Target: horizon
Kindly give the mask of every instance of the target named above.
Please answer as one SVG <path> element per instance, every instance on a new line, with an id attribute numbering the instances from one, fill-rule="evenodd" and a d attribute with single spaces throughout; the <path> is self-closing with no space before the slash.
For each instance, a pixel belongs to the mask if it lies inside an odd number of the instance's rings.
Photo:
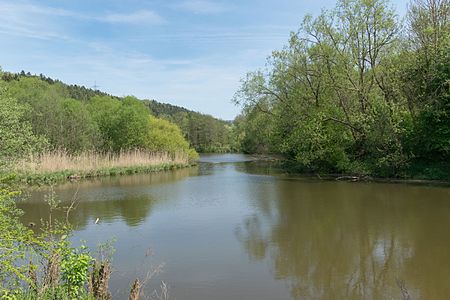
<path id="1" fill-rule="evenodd" d="M 247 72 L 264 68 L 266 60 L 273 50 L 281 49 L 287 42 L 291 31 L 297 31 L 305 14 L 317 15 L 323 9 L 332 9 L 337 1 L 321 0 L 311 4 L 306 1 L 273 0 L 261 1 L 252 0 L 242 3 L 236 0 L 230 1 L 179 0 L 168 3 L 162 0 L 150 1 L 100 1 L 58 1 L 54 0 L 34 1 L 19 1 L 5 0 L 0 3 L 0 40 L 3 46 L 0 51 L 3 60 L 0 65 L 5 71 L 16 72 L 24 70 L 33 74 L 42 74 L 70 85 L 81 85 L 91 89 L 95 84 L 99 90 L 115 96 L 133 95 L 140 99 L 149 99 L 178 106 L 225 120 L 232 120 L 240 113 L 240 108 L 231 103 L 232 97 L 239 87 L 240 80 Z M 400 16 L 404 15 L 407 1 L 390 1 Z"/>

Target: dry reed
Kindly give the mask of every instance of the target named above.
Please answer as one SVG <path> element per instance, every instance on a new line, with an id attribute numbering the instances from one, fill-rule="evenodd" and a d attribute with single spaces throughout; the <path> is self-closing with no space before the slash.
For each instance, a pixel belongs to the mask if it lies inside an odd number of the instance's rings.
<path id="1" fill-rule="evenodd" d="M 19 172 L 34 173 L 48 173 L 71 170 L 72 171 L 87 172 L 102 169 L 130 167 L 156 166 L 166 164 L 188 164 L 188 158 L 187 154 L 181 153 L 177 153 L 173 155 L 168 153 L 151 152 L 139 150 L 125 151 L 118 153 L 105 153 L 87 152 L 75 155 L 69 154 L 68 152 L 59 150 L 59 151 L 46 152 L 36 156 L 32 156 L 20 161 L 16 165 L 15 170 Z"/>

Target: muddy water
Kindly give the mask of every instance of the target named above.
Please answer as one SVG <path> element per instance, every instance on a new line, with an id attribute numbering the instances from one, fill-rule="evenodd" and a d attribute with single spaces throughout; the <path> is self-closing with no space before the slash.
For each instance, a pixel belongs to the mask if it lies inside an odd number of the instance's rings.
<path id="1" fill-rule="evenodd" d="M 68 184 L 56 188 L 56 195 L 66 204 L 76 197 L 78 205 L 69 217 L 76 230 L 72 239 L 76 243 L 85 240 L 90 247 L 115 237 L 114 271 L 110 285 L 114 299 L 126 299 L 130 282 L 137 277 L 144 278 L 150 269 L 163 265 L 162 272 L 147 282 L 145 292 L 148 296 L 164 280 L 170 287 L 171 299 L 186 300 L 221 299 L 401 299 L 408 294 L 413 299 L 447 299 L 450 294 L 450 188 L 401 184 L 355 183 L 315 180 L 282 174 L 278 170 L 252 161 L 251 157 L 240 155 L 202 156 L 202 162 L 198 167 L 161 173 L 109 178 Z M 24 222 L 35 222 L 48 217 L 48 209 L 42 200 L 47 191 L 31 191 L 30 199 L 20 204 L 25 211 Z M 61 212 L 55 212 L 54 217 L 65 218 Z"/>

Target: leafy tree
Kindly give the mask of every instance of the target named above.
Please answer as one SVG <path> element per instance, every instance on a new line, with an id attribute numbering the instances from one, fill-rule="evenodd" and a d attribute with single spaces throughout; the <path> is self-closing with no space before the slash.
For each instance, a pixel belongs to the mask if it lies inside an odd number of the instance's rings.
<path id="1" fill-rule="evenodd" d="M 58 137 L 59 140 L 54 142 L 54 146 L 60 148 L 67 149 L 73 152 L 80 152 L 88 150 L 92 150 L 96 148 L 98 144 L 100 133 L 97 125 L 94 121 L 85 105 L 77 100 L 69 99 L 65 99 L 61 101 L 62 114 L 61 125 L 61 131 Z"/>
<path id="2" fill-rule="evenodd" d="M 149 126 L 149 130 L 147 134 L 146 148 L 152 151 L 161 152 L 168 152 L 172 154 L 189 150 L 189 144 L 184 138 L 180 129 L 176 125 L 165 120 L 153 117 L 149 117 L 148 120 Z"/>
<path id="3" fill-rule="evenodd" d="M 153 100 L 145 100 L 144 103 L 156 117 L 164 119 L 174 123 L 180 128 L 184 136 L 189 142 L 192 147 L 201 152 L 228 152 L 232 150 L 231 143 L 231 122 L 224 121 L 211 116 L 188 110 L 184 108 L 168 104 L 159 103 Z"/>
<path id="4" fill-rule="evenodd" d="M 18 265 L 17 262 L 24 259 L 30 242 L 33 240 L 33 232 L 23 226 L 19 219 L 22 213 L 15 205 L 15 199 L 20 193 L 10 189 L 6 184 L 11 178 L 2 177 L 0 180 L 0 246 L 1 250 L 0 253 L 0 297 L 4 296 L 4 294 L 11 290 L 19 287 L 21 281 L 27 281 L 26 273 L 28 269 L 26 265 Z"/>
<path id="5" fill-rule="evenodd" d="M 450 6 L 448 0 L 418 0 L 412 3 L 409 15 L 409 33 L 406 37 L 401 34 L 401 23 L 388 2 L 384 0 L 340 0 L 334 9 L 323 11 L 318 17 L 306 16 L 299 31 L 292 34 L 288 44 L 281 51 L 274 51 L 268 62 L 268 71 L 248 73 L 233 101 L 244 108 L 240 121 L 242 148 L 249 152 L 270 152 L 281 153 L 305 169 L 338 172 L 370 173 L 385 176 L 397 176 L 407 169 L 414 158 L 434 157 L 438 161 L 446 160 L 449 152 L 448 85 L 449 71 L 448 42 Z"/>
<path id="6" fill-rule="evenodd" d="M 433 161 L 447 161 L 450 157 L 450 86 L 449 82 L 450 74 L 450 1 L 446 0 L 417 0 L 411 4 L 408 14 L 409 35 L 408 48 L 403 56 L 409 58 L 404 60 L 400 74 L 403 80 L 401 87 L 408 101 L 408 106 L 411 112 L 414 123 L 413 131 L 409 136 L 409 145 L 416 158 Z"/>
<path id="7" fill-rule="evenodd" d="M 91 115 L 93 120 L 97 125 L 99 129 L 101 138 L 101 144 L 99 145 L 102 150 L 109 150 L 117 148 L 115 138 L 115 134 L 114 132 L 117 127 L 118 120 L 118 115 L 122 106 L 121 102 L 117 100 L 107 96 L 96 96 L 91 99 L 87 105 L 87 108 Z"/>
<path id="8" fill-rule="evenodd" d="M 121 107 L 117 114 L 114 125 L 113 136 L 114 143 L 113 150 L 117 151 L 122 149 L 145 148 L 147 133 L 149 131 L 148 112 L 144 105 L 140 101 L 133 97 L 126 97 L 121 103 Z"/>
<path id="9" fill-rule="evenodd" d="M 46 140 L 42 137 L 34 135 L 33 133 L 31 124 L 25 119 L 25 115 L 29 112 L 29 107 L 19 104 L 17 100 L 11 97 L 5 90 L 5 88 L 0 87 L 0 168 L 8 162 L 37 152 L 43 149 L 46 145 Z"/>
<path id="10" fill-rule="evenodd" d="M 149 116 L 147 109 L 140 101 L 133 97 L 128 97 L 123 100 L 117 100 L 107 96 L 97 96 L 92 99 L 88 105 L 88 109 L 91 113 L 94 120 L 98 125 L 103 142 L 102 149 L 107 150 L 119 151 L 122 150 L 140 148 L 144 149 L 146 145 L 146 139 L 149 128 L 148 120 Z"/>
<path id="11" fill-rule="evenodd" d="M 8 92 L 17 99 L 31 108 L 24 117 L 32 124 L 33 131 L 36 135 L 45 136 L 53 149 L 64 149 L 70 152 L 76 152 L 93 149 L 96 147 L 98 140 L 98 130 L 95 125 L 84 105 L 78 101 L 67 98 L 68 93 L 65 91 L 64 86 L 57 84 L 50 85 L 50 84 L 37 78 L 30 78 L 26 77 L 9 84 Z"/>

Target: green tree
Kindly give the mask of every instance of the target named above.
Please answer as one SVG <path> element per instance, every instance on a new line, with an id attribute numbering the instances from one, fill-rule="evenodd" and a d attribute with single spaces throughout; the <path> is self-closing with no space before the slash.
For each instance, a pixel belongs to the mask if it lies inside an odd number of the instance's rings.
<path id="1" fill-rule="evenodd" d="M 148 120 L 149 125 L 150 128 L 147 134 L 146 149 L 151 151 L 162 152 L 167 152 L 172 155 L 181 154 L 185 154 L 189 156 L 190 161 L 194 161 L 198 159 L 198 157 L 195 150 L 189 148 L 189 143 L 185 140 L 179 127 L 174 124 L 169 122 L 166 120 L 153 117 L 149 117 Z"/>
<path id="2" fill-rule="evenodd" d="M 20 80 L 12 82 L 8 84 L 8 92 L 11 96 L 16 98 L 22 103 L 30 107 L 28 112 L 24 116 L 32 126 L 33 132 L 37 135 L 46 137 L 52 149 L 64 149 L 70 152 L 77 152 L 92 149 L 96 147 L 98 142 L 98 130 L 89 113 L 81 102 L 68 98 L 68 94 L 65 88 L 62 84 L 51 84 L 38 78 L 30 77 L 21 77 Z"/>
<path id="3" fill-rule="evenodd" d="M 139 148 L 145 149 L 146 144 L 146 139 L 150 126 L 148 122 L 149 113 L 143 103 L 133 97 L 127 97 L 123 100 L 114 99 L 108 96 L 96 96 L 89 102 L 88 107 L 93 119 L 97 123 L 102 139 L 102 149 L 107 151 L 110 150 L 116 151 Z"/>
<path id="4" fill-rule="evenodd" d="M 450 0 L 436 0 L 430 1 L 418 0 L 411 3 L 408 14 L 409 36 L 407 54 L 408 58 L 402 66 L 402 88 L 408 100 L 409 107 L 414 118 L 414 128 L 411 134 L 410 146 L 412 151 L 419 159 L 431 161 L 447 161 L 450 157 L 450 71 Z"/>
<path id="5" fill-rule="evenodd" d="M 400 26 L 394 11 L 386 0 L 340 0 L 334 9 L 323 11 L 318 17 L 306 16 L 299 31 L 291 34 L 289 44 L 280 51 L 274 51 L 268 61 L 269 71 L 248 73 L 235 97 L 235 103 L 242 105 L 245 118 L 246 136 L 243 140 L 243 147 L 257 152 L 256 143 L 263 141 L 270 146 L 271 151 L 281 153 L 310 170 L 322 169 L 335 172 L 366 172 L 370 170 L 378 174 L 393 175 L 406 166 L 408 158 L 402 143 L 410 116 L 397 80 L 396 56 L 400 53 L 401 42 L 399 32 Z M 254 145 L 249 144 L 253 139 Z"/>
<path id="6" fill-rule="evenodd" d="M 37 136 L 33 134 L 32 127 L 30 123 L 26 120 L 25 115 L 29 113 L 29 107 L 19 104 L 17 100 L 13 98 L 7 93 L 3 87 L 0 87 L 0 167 L 4 166 L 7 162 L 12 162 L 12 161 L 42 150 L 46 145 L 46 140 L 42 137 Z"/>
<path id="7" fill-rule="evenodd" d="M 108 96 L 96 96 L 91 99 L 87 105 L 87 108 L 90 113 L 92 118 L 99 128 L 101 139 L 100 149 L 108 151 L 116 148 L 114 131 L 117 126 L 118 119 L 118 115 L 121 108 L 121 102 Z"/>

